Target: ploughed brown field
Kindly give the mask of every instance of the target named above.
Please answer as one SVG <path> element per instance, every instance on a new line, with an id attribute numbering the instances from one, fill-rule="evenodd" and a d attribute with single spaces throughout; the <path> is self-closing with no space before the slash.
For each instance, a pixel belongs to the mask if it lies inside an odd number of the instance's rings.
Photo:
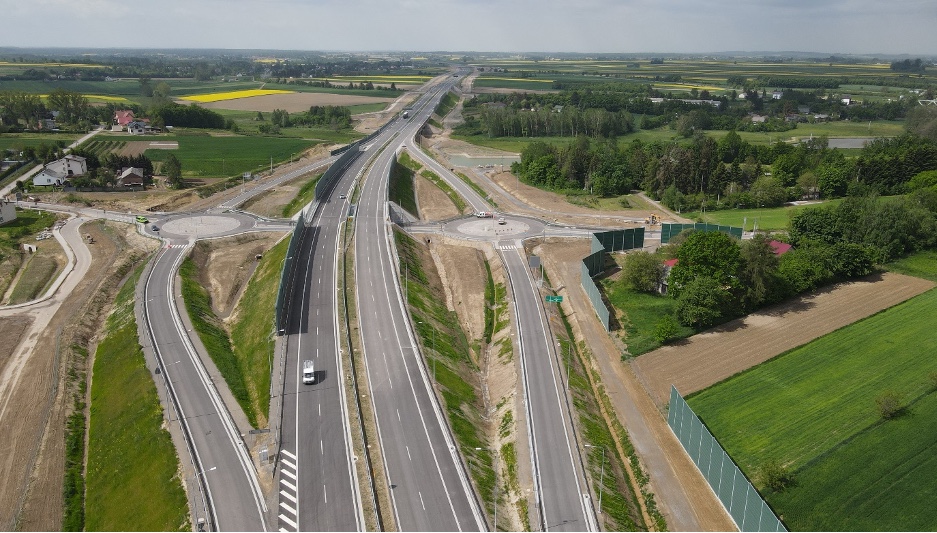
<path id="1" fill-rule="evenodd" d="M 839 284 L 826 290 L 769 308 L 641 356 L 632 361 L 632 367 L 660 408 L 667 403 L 672 383 L 683 396 L 707 387 L 798 346 L 925 292 L 935 285 L 930 281 L 894 273 L 875 274 L 862 280 Z"/>

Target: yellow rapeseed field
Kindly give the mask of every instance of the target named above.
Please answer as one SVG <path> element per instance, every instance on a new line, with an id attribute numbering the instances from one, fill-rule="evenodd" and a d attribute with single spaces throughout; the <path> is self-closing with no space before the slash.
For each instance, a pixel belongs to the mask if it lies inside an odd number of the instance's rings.
<path id="1" fill-rule="evenodd" d="M 180 97 L 183 100 L 201 103 L 206 103 L 245 98 L 257 96 L 262 96 L 278 94 L 288 94 L 296 91 L 264 89 L 251 89 L 249 90 L 243 90 L 227 92 L 195 95 Z"/>

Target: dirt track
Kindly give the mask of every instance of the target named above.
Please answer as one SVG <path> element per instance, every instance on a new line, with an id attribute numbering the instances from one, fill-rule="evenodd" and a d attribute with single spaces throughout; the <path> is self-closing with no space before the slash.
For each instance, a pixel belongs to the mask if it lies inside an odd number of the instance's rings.
<path id="1" fill-rule="evenodd" d="M 934 282 L 893 273 L 886 273 L 856 281 L 837 285 L 815 294 L 782 304 L 731 322 L 672 346 L 667 346 L 637 358 L 632 363 L 635 372 L 645 384 L 658 406 L 662 408 L 669 398 L 671 382 L 684 395 L 700 390 L 791 349 L 906 300 L 934 287 Z"/>

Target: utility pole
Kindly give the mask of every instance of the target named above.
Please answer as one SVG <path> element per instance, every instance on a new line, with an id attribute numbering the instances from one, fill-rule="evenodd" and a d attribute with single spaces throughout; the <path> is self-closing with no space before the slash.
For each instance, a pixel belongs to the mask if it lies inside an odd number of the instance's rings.
<path id="1" fill-rule="evenodd" d="M 602 463 L 600 477 L 600 490 L 599 494 L 598 511 L 600 515 L 602 512 L 602 499 L 604 484 L 605 449 L 605 446 L 597 446 L 589 444 L 584 444 L 585 447 L 594 448 L 600 448 L 602 451 Z"/>

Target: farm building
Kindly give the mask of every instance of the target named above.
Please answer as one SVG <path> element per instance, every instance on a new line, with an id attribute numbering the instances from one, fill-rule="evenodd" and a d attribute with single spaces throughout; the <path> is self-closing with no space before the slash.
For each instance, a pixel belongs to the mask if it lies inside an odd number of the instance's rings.
<path id="1" fill-rule="evenodd" d="M 128 187 L 143 186 L 144 180 L 144 170 L 141 168 L 131 167 L 123 168 L 116 180 L 118 186 Z"/>
<path id="2" fill-rule="evenodd" d="M 14 204 L 5 200 L 0 200 L 0 225 L 8 223 L 16 219 L 16 212 Z"/>

